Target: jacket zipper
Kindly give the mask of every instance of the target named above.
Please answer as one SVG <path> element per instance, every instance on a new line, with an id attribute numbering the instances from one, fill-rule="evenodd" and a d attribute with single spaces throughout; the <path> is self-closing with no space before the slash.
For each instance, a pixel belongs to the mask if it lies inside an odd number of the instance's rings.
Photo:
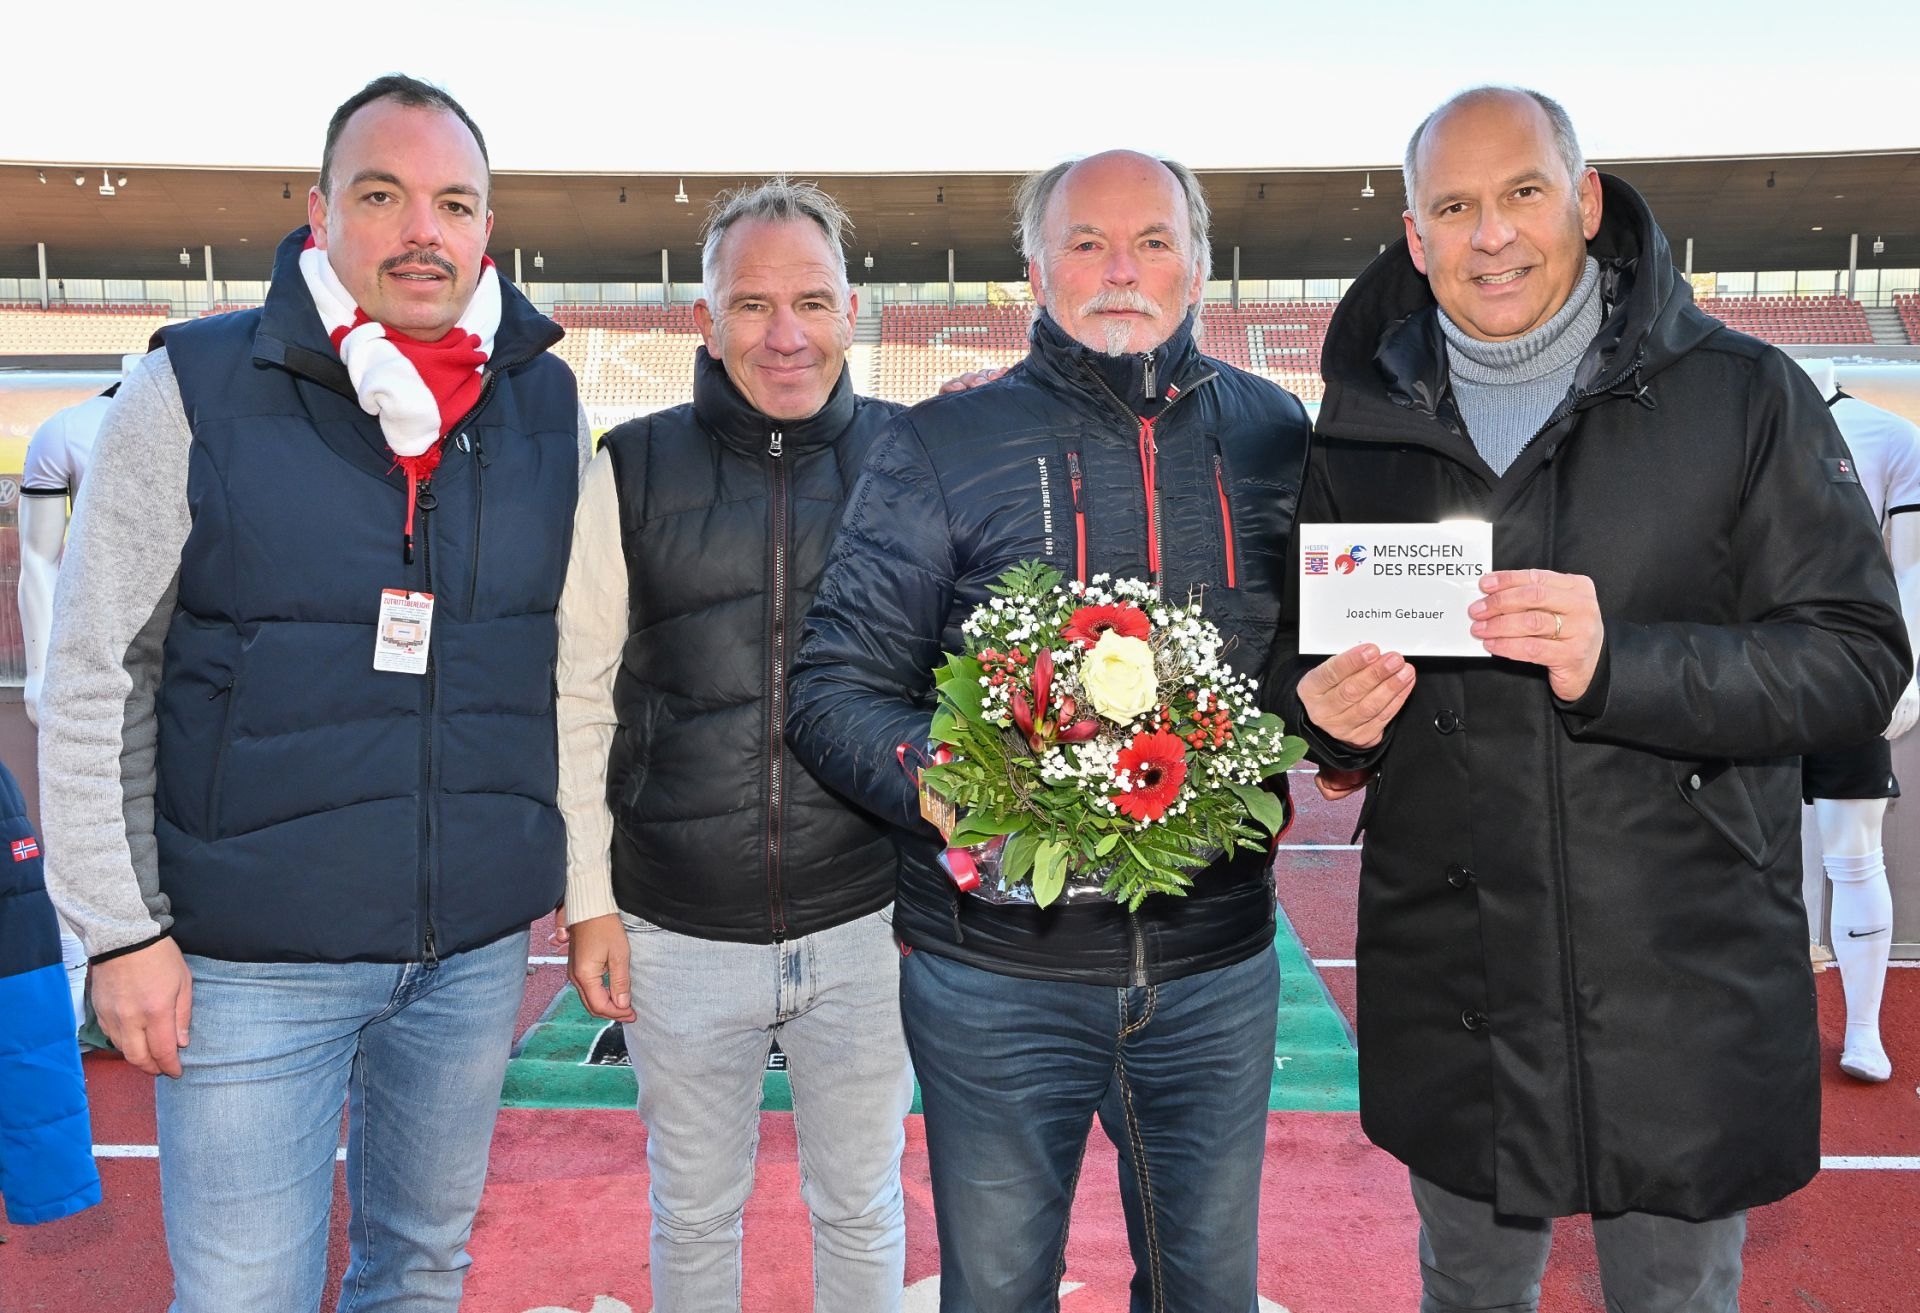
<path id="1" fill-rule="evenodd" d="M 783 433 L 777 429 L 770 432 L 768 448 L 773 489 L 771 504 L 771 569 L 769 607 L 768 765 L 767 770 L 768 808 L 765 862 L 770 923 L 774 941 L 784 941 L 787 932 L 782 885 L 783 772 L 785 703 L 788 547 L 789 518 L 787 510 L 788 479 L 783 458 Z"/>
<path id="2" fill-rule="evenodd" d="M 421 825 L 422 841 L 419 907 L 424 930 L 423 961 L 430 970 L 438 965 L 433 918 L 432 891 L 435 850 L 434 816 L 435 804 L 435 769 L 433 743 L 437 694 L 437 669 L 434 644 L 429 641 L 426 671 L 426 714 L 423 720 L 423 754 L 424 782 Z M 420 537 L 424 576 L 423 591 L 431 596 L 433 592 L 431 561 L 431 513 L 438 500 L 423 488 Z"/>
<path id="3" fill-rule="evenodd" d="M 1159 419 L 1164 418 L 1180 401 L 1217 376 L 1217 372 L 1209 372 L 1194 381 L 1189 387 L 1170 396 L 1159 416 L 1148 418 L 1139 417 L 1114 392 L 1097 370 L 1083 361 L 1082 366 L 1098 387 L 1137 427 L 1146 492 L 1148 539 L 1148 564 L 1156 587 L 1163 587 L 1159 536 L 1160 512 L 1157 484 L 1157 445 L 1154 440 L 1154 429 Z M 1151 353 L 1145 353 L 1149 376 L 1152 372 Z"/>
<path id="4" fill-rule="evenodd" d="M 433 747 L 437 698 L 436 644 L 429 642 L 426 673 L 426 713 L 423 723 L 423 787 L 421 828 L 422 842 L 419 906 L 423 929 L 423 963 L 431 970 L 439 963 L 433 915 L 433 881 L 437 854 L 434 820 L 437 798 L 437 778 Z M 423 569 L 423 592 L 434 595 L 431 561 L 431 514 L 437 503 L 429 480 L 420 488 L 421 546 Z M 461 430 L 484 408 L 496 387 L 498 372 L 489 372 L 474 405 L 448 432 Z M 478 471 L 476 467 L 476 499 L 478 495 Z M 477 437 L 472 444 L 478 449 Z M 476 570 L 478 548 L 476 540 Z"/>
<path id="5" fill-rule="evenodd" d="M 1066 456 L 1070 477 L 1070 483 L 1074 514 L 1076 538 L 1076 579 L 1083 584 L 1087 581 L 1087 561 L 1086 520 L 1081 500 L 1083 482 L 1078 451 L 1068 451 Z"/>
<path id="6" fill-rule="evenodd" d="M 478 431 L 472 433 L 462 432 L 458 440 L 463 450 L 470 448 L 475 459 L 474 524 L 469 588 L 465 616 L 472 620 L 477 598 L 477 580 L 480 567 L 483 524 L 484 486 L 484 471 L 490 461 L 483 448 Z"/>
<path id="7" fill-rule="evenodd" d="M 1223 526 L 1226 573 L 1226 585 L 1229 589 L 1237 587 L 1237 578 L 1233 523 L 1228 495 L 1225 486 L 1222 455 L 1216 450 L 1213 459 L 1213 467 Z"/>

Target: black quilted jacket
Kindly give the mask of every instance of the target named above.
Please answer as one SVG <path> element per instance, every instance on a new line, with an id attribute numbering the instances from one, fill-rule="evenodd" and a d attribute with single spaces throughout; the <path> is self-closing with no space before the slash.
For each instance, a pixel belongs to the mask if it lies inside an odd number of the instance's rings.
<path id="1" fill-rule="evenodd" d="M 1273 894 L 1261 853 L 1245 852 L 1202 873 L 1188 897 L 1153 896 L 1134 915 L 1106 902 L 1047 908 L 994 906 L 958 893 L 937 863 L 938 836 L 918 815 L 915 794 L 896 756 L 897 745 L 926 743 L 933 700 L 932 673 L 943 651 L 961 651 L 959 626 L 1006 569 L 1026 559 L 1045 559 L 1065 573 L 1158 576 L 1168 596 L 1204 588 L 1205 611 L 1231 641 L 1229 660 L 1245 674 L 1262 669 L 1280 612 L 1290 530 L 1307 451 L 1309 424 L 1297 399 L 1268 382 L 1201 355 L 1184 329 L 1155 353 L 1116 359 L 1090 353 L 1043 317 L 1034 326 L 1030 356 L 993 385 L 928 401 L 899 418 L 874 449 L 851 496 L 795 665 L 788 733 L 799 757 L 824 783 L 894 822 L 903 854 L 895 925 L 905 943 L 1005 974 L 1106 984 L 1150 983 L 1233 964 L 1267 947 L 1273 936 Z"/>

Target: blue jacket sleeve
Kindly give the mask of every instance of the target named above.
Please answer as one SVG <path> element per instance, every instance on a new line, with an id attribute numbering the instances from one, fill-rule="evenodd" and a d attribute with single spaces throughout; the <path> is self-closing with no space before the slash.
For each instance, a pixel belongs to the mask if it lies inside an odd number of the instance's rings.
<path id="1" fill-rule="evenodd" d="M 55 913 L 43 887 L 43 862 L 16 784 L 0 765 L 0 907 L 0 1052 L 0 1190 L 8 1222 L 23 1225 L 52 1221 L 100 1203 L 101 1187 L 92 1155 L 91 1130 L 68 984 L 61 962 Z"/>
<path id="2" fill-rule="evenodd" d="M 916 792 L 900 765 L 897 749 L 902 743 L 924 751 L 934 705 L 933 672 L 940 659 L 942 635 L 954 595 L 955 559 L 946 502 L 930 460 L 910 420 L 903 415 L 873 447 L 854 486 L 805 626 L 792 675 L 787 737 L 799 761 L 827 787 L 901 827 L 934 833 L 919 816 Z"/>

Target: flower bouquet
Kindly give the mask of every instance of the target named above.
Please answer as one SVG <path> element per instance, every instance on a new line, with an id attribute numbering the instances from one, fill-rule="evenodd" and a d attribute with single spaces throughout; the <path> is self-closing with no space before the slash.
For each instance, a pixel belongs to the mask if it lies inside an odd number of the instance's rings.
<path id="1" fill-rule="evenodd" d="M 1285 807 L 1259 783 L 1301 759 L 1306 745 L 1256 706 L 1254 682 L 1236 674 L 1220 659 L 1224 640 L 1194 599 L 1170 604 L 1148 582 L 1097 575 L 1084 585 L 1037 561 L 1011 568 L 961 628 L 967 651 L 950 655 L 935 673 L 938 701 L 932 724 L 934 762 L 919 773 L 924 802 L 948 838 L 948 867 L 960 885 L 994 901 L 1029 901 L 1045 907 L 1066 893 L 1103 896 L 1135 910 L 1150 893 L 1182 894 L 1214 856 L 1265 842 L 1285 826 Z"/>

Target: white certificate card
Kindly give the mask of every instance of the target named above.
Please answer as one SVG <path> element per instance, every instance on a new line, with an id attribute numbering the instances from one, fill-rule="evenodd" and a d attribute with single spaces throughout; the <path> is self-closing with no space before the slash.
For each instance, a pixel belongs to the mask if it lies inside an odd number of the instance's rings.
<path id="1" fill-rule="evenodd" d="M 1300 652 L 1328 656 L 1365 642 L 1409 656 L 1487 657 L 1486 649 L 1471 634 L 1467 606 L 1482 596 L 1477 581 L 1492 570 L 1492 526 L 1484 521 L 1452 520 L 1435 524 L 1301 524 Z"/>

